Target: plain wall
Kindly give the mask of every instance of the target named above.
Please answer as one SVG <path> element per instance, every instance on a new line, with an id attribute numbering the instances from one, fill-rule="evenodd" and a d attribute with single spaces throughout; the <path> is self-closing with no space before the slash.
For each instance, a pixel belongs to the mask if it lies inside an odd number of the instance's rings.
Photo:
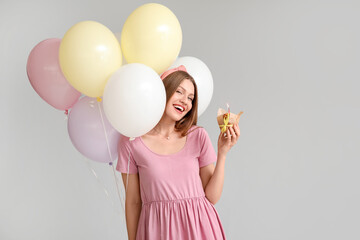
<path id="1" fill-rule="evenodd" d="M 219 131 L 216 121 L 217 109 L 229 102 L 232 112 L 245 111 L 240 120 L 241 135 L 237 144 L 228 154 L 225 173 L 225 184 L 221 200 L 216 205 L 228 239 L 255 240 L 310 240 L 360 239 L 358 228 L 360 224 L 359 158 L 360 126 L 360 47 L 360 2 L 347 0 L 311 1 L 269 1 L 265 0 L 211 1 L 182 0 L 178 1 L 158 1 L 172 10 L 180 21 L 183 33 L 183 43 L 180 56 L 194 56 L 204 61 L 211 70 L 214 80 L 213 100 L 198 122 L 208 130 L 215 150 Z M 120 32 L 128 14 L 147 1 L 104 0 L 100 1 L 70 0 L 56 1 L 52 0 L 24 1 L 0 0 L 0 97 L 2 105 L 0 121 L 0 240 L 56 240 L 69 239 L 104 240 L 127 239 L 123 211 L 115 190 L 115 182 L 112 170 L 108 165 L 87 160 L 73 146 L 68 136 L 65 115 L 44 102 L 31 87 L 26 74 L 27 56 L 36 44 L 47 38 L 61 38 L 72 25 L 84 20 L 95 20 L 105 25 L 114 32 Z"/>

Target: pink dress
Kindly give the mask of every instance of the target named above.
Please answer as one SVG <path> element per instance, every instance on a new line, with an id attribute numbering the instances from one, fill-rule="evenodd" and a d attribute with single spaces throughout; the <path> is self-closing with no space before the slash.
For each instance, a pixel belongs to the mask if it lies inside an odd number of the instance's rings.
<path id="1" fill-rule="evenodd" d="M 217 212 L 213 204 L 209 202 L 205 195 L 198 169 L 216 161 L 217 157 L 208 134 L 204 128 L 198 128 L 193 131 L 192 130 L 198 126 L 193 126 L 189 131 L 185 145 L 179 152 L 169 155 L 161 155 L 153 152 L 148 148 L 140 137 L 130 142 L 128 137 L 121 136 L 118 147 L 119 153 L 119 157 L 116 169 L 122 173 L 139 174 L 142 204 L 142 208 L 139 220 L 136 240 L 218 240 L 225 239 L 225 235 Z M 128 160 L 130 152 L 130 162 Z"/>

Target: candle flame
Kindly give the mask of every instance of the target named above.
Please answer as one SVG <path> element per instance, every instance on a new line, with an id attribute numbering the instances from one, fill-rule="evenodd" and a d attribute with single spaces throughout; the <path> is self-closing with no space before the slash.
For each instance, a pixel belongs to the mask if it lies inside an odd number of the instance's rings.
<path id="1" fill-rule="evenodd" d="M 230 108 L 228 103 L 226 103 L 227 107 L 228 113 L 230 113 Z"/>

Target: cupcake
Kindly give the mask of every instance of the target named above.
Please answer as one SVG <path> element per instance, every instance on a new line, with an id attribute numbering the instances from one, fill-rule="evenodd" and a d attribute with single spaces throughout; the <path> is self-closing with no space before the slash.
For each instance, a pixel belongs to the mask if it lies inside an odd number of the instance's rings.
<path id="1" fill-rule="evenodd" d="M 225 109 L 219 108 L 217 115 L 217 121 L 222 133 L 226 132 L 226 131 L 229 126 L 233 126 L 233 124 L 235 124 L 239 122 L 240 117 L 243 113 L 242 111 L 237 114 L 227 112 Z"/>

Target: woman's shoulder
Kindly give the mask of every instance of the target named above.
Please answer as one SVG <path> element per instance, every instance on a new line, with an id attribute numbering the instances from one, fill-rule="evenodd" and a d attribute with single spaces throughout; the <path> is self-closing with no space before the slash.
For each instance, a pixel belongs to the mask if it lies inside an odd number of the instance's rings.
<path id="1" fill-rule="evenodd" d="M 188 135 L 192 134 L 193 135 L 201 136 L 205 134 L 207 134 L 207 133 L 204 127 L 196 125 L 193 125 L 188 131 Z"/>
<path id="2" fill-rule="evenodd" d="M 191 133 L 188 133 L 188 139 L 191 143 L 192 144 L 198 146 L 200 145 L 201 146 L 207 142 L 208 142 L 210 138 L 205 128 L 200 126 L 192 126 L 192 128 L 188 131 Z"/>

